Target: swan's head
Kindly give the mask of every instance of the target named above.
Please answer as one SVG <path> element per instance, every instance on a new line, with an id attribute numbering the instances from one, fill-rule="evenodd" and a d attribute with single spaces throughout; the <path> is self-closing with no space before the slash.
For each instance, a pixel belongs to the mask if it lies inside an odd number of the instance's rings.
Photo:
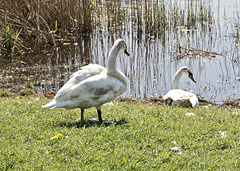
<path id="1" fill-rule="evenodd" d="M 180 70 L 180 71 L 182 74 L 183 75 L 189 77 L 195 84 L 196 82 L 193 77 L 192 70 L 190 68 L 186 67 L 182 67 Z"/>
<path id="2" fill-rule="evenodd" d="M 121 50 L 122 52 L 123 50 L 125 54 L 129 56 L 130 55 L 128 51 L 127 52 L 127 47 L 126 43 L 123 39 L 119 39 L 115 41 L 115 46 Z"/>

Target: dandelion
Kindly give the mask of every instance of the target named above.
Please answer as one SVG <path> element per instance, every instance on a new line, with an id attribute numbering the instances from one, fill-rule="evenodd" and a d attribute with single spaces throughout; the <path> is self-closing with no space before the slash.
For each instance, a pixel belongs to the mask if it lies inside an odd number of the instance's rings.
<path id="1" fill-rule="evenodd" d="M 64 136 L 60 133 L 59 133 L 55 136 L 59 137 L 63 137 Z"/>
<path id="2" fill-rule="evenodd" d="M 54 140 L 58 139 L 58 137 L 56 136 L 50 138 L 51 141 Z"/>
<path id="3" fill-rule="evenodd" d="M 57 138 L 62 137 L 64 136 L 60 133 L 59 133 L 55 136 L 50 138 L 51 142 L 53 140 L 59 139 Z"/>

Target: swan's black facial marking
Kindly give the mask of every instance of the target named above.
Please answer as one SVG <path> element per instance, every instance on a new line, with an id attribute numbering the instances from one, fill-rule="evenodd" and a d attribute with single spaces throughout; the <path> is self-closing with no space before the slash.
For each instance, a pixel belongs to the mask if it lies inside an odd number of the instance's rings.
<path id="1" fill-rule="evenodd" d="M 191 71 L 188 71 L 189 76 L 188 76 L 195 84 L 196 82 L 193 77 L 193 75 Z"/>
<path id="2" fill-rule="evenodd" d="M 115 43 L 120 50 L 124 52 L 127 56 L 130 56 L 129 52 L 127 51 L 127 47 L 126 42 L 122 39 L 118 39 Z"/>

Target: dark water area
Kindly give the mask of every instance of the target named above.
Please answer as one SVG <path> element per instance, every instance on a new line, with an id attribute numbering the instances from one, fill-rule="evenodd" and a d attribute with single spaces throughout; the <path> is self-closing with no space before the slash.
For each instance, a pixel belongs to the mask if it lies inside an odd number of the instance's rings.
<path id="1" fill-rule="evenodd" d="M 186 66 L 192 69 L 196 84 L 189 79 L 183 77 L 180 82 L 181 89 L 192 91 L 200 97 L 217 103 L 221 103 L 226 100 L 235 100 L 240 98 L 240 67 L 239 63 L 240 51 L 240 38 L 239 34 L 240 24 L 240 2 L 236 1 L 230 1 L 214 0 L 212 1 L 174 1 L 165 6 L 164 13 L 166 21 L 155 22 L 144 16 L 153 17 L 159 15 L 159 11 L 154 11 L 156 3 L 162 5 L 160 2 L 152 1 L 147 4 L 147 12 L 145 2 L 141 2 L 142 10 L 136 10 L 137 1 L 124 1 L 118 4 L 118 9 L 123 9 L 124 11 L 120 17 L 119 25 L 116 24 L 118 18 L 108 20 L 107 16 L 102 15 L 103 18 L 96 28 L 90 34 L 82 36 L 78 35 L 73 38 L 59 40 L 63 43 L 55 48 L 45 50 L 47 53 L 37 53 L 34 55 L 27 55 L 17 60 L 1 59 L 0 80 L 0 87 L 6 89 L 16 92 L 23 88 L 25 84 L 32 84 L 36 92 L 41 93 L 49 91 L 58 91 L 71 75 L 81 67 L 90 63 L 94 63 L 106 66 L 109 52 L 115 40 L 122 37 L 127 43 L 130 58 L 120 52 L 116 66 L 125 74 L 128 79 L 128 90 L 121 96 L 142 99 L 148 99 L 154 96 L 159 97 L 167 93 L 172 87 L 172 78 L 176 71 L 181 67 Z M 105 8 L 105 2 L 101 7 Z M 190 2 L 193 8 L 190 8 Z"/>

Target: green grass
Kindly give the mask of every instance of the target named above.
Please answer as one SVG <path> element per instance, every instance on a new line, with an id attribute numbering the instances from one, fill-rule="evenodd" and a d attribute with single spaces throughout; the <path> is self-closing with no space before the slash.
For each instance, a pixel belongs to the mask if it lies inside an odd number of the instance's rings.
<path id="1" fill-rule="evenodd" d="M 78 124 L 72 122 L 80 116 L 80 110 L 51 109 L 42 109 L 41 105 L 46 104 L 49 100 L 42 97 L 14 97 L 12 98 L 0 98 L 0 155 L 0 170 L 152 170 L 238 170 L 240 167 L 240 117 L 238 109 L 230 109 L 214 107 L 204 108 L 181 108 L 157 105 L 153 104 L 143 104 L 138 101 L 130 103 L 124 102 L 113 102 L 113 105 L 106 105 L 102 107 L 103 115 L 103 119 L 115 122 L 112 124 L 103 124 L 101 125 L 97 122 L 89 122 Z M 96 109 L 92 108 L 85 111 L 85 118 L 97 117 Z M 60 133 L 64 136 L 54 140 L 49 139 Z M 220 131 L 226 131 L 226 137 L 222 137 Z M 186 116 L 186 113 L 194 113 L 196 116 Z M 170 149 L 177 146 L 178 150 Z"/>

